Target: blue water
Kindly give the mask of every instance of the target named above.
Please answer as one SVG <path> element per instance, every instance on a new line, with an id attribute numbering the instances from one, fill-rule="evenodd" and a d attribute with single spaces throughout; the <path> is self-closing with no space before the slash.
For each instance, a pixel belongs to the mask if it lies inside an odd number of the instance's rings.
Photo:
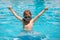
<path id="1" fill-rule="evenodd" d="M 33 30 L 37 32 L 41 32 L 42 34 L 46 35 L 49 40 L 60 40 L 60 0 L 0 0 L 0 40 L 13 40 L 13 38 L 17 36 L 19 33 L 20 35 L 20 33 L 23 28 L 22 26 L 23 26 L 21 21 L 16 18 L 8 8 L 10 5 L 11 5 L 14 10 L 15 10 L 17 14 L 23 18 L 23 14 L 24 10 L 28 9 L 29 10 L 31 11 L 32 15 L 33 18 L 47 6 L 50 8 L 45 12 L 44 13 L 44 14 L 39 17 L 40 18 L 36 20 L 33 27 Z M 16 40 L 18 38 L 14 39 Z"/>

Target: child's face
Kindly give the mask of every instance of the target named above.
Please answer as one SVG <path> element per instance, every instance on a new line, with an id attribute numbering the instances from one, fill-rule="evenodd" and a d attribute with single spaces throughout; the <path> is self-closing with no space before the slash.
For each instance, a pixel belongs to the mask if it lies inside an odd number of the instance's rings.
<path id="1" fill-rule="evenodd" d="M 30 16 L 26 16 L 23 18 L 27 21 L 30 21 L 31 19 L 31 17 Z"/>
<path id="2" fill-rule="evenodd" d="M 24 18 L 26 21 L 30 21 L 31 19 L 31 14 L 29 10 L 25 10 L 24 14 Z"/>

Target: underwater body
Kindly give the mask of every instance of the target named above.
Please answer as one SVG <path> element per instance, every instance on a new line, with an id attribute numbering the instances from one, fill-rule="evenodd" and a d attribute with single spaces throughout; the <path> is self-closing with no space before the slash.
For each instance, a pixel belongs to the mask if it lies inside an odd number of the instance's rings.
<path id="1" fill-rule="evenodd" d="M 34 31 L 30 31 L 22 30 L 20 33 L 20 35 L 15 37 L 14 39 L 17 40 L 42 40 L 42 39 L 46 40 L 47 39 L 46 36 L 40 33 Z"/>
<path id="2" fill-rule="evenodd" d="M 0 0 L 0 40 L 56 40 L 60 40 L 60 0 L 23 0 L 25 1 L 21 0 Z M 31 11 L 33 19 L 39 12 L 42 12 L 40 11 L 44 9 L 44 7 L 48 6 L 49 7 L 48 11 L 47 11 L 41 16 L 39 18 L 34 24 L 33 29 L 33 31 L 29 32 L 31 31 L 21 31 L 23 30 L 23 26 L 21 21 L 16 18 L 8 8 L 10 5 L 11 5 L 18 15 L 22 17 L 23 19 L 23 14 L 24 10 L 29 9 Z M 21 35 L 21 33 L 22 33 L 22 34 Z M 41 33 L 41 34 L 40 35 L 40 33 Z M 25 38 L 26 38 L 27 39 L 25 39 Z"/>

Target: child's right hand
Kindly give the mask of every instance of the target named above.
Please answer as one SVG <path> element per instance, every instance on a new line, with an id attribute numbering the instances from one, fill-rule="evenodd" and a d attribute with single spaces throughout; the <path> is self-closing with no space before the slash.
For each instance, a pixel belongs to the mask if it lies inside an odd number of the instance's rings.
<path id="1" fill-rule="evenodd" d="M 45 7 L 45 10 L 48 10 L 48 7 Z"/>
<path id="2" fill-rule="evenodd" d="M 13 7 L 11 6 L 7 7 L 10 9 Z"/>

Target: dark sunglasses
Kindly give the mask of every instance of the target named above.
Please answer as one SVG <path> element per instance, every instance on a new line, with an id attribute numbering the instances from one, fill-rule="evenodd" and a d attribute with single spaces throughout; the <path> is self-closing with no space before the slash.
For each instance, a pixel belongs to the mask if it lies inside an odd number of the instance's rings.
<path id="1" fill-rule="evenodd" d="M 26 16 L 23 18 L 32 18 L 30 16 Z"/>

